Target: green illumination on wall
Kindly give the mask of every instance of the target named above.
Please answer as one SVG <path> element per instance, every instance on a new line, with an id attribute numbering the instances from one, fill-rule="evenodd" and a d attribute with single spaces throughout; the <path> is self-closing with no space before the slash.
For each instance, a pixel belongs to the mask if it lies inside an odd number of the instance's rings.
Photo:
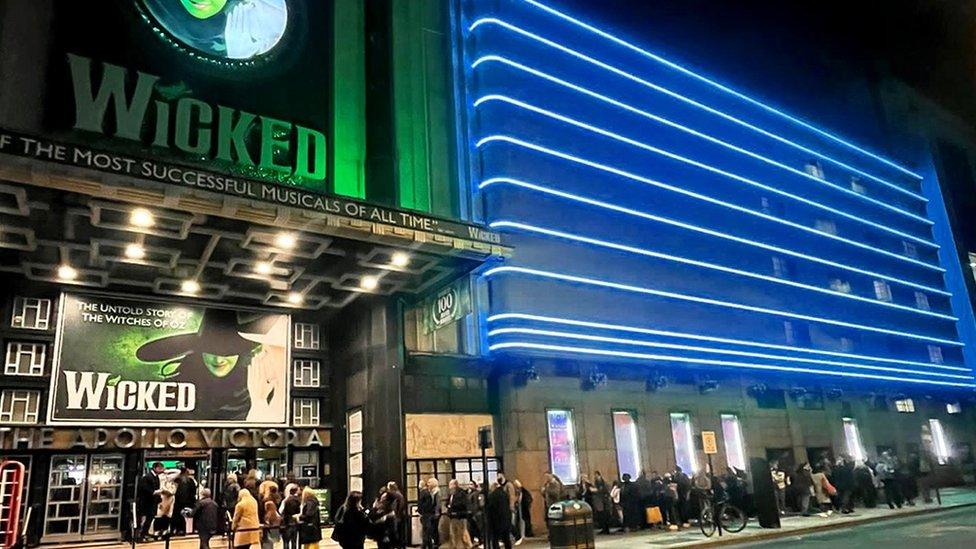
<path id="1" fill-rule="evenodd" d="M 334 0 L 334 47 L 333 110 L 334 192 L 339 195 L 361 199 L 366 198 L 364 166 L 366 145 L 365 130 L 365 94 L 364 9 L 362 0 Z"/>

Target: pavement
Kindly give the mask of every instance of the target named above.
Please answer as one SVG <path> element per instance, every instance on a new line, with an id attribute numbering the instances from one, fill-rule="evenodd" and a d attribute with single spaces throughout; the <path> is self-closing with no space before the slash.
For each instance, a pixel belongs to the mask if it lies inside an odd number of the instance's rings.
<path id="1" fill-rule="evenodd" d="M 900 547 L 952 549 L 956 547 L 976 548 L 976 490 L 968 488 L 950 488 L 942 490 L 942 505 L 918 503 L 915 507 L 906 506 L 901 509 L 889 510 L 886 506 L 873 509 L 857 508 L 854 513 L 846 515 L 836 513 L 826 518 L 794 516 L 782 517 L 780 529 L 763 529 L 753 518 L 741 533 L 705 538 L 696 525 L 674 532 L 654 530 L 623 534 L 600 535 L 596 537 L 596 546 L 601 549 L 629 549 L 637 547 L 664 547 L 671 548 L 745 544 L 763 547 L 792 547 L 799 543 L 814 545 L 829 543 L 832 548 L 882 547 L 896 549 Z M 173 549 L 195 549 L 199 547 L 198 538 L 192 536 L 171 540 L 169 547 Z M 104 544 L 58 545 L 64 547 L 110 549 L 126 549 L 130 544 Z M 549 547 L 545 538 L 533 538 L 521 544 L 518 549 L 535 549 Z M 330 538 L 331 529 L 324 529 L 320 549 L 339 548 Z M 138 549 L 167 549 L 161 541 L 137 545 Z M 227 547 L 225 539 L 213 539 L 210 545 L 214 549 Z M 375 548 L 375 543 L 367 540 L 366 548 Z M 923 535 L 925 543 L 919 544 L 915 540 Z M 935 521 L 933 513 L 940 513 Z M 955 545 L 964 539 L 967 543 Z"/>

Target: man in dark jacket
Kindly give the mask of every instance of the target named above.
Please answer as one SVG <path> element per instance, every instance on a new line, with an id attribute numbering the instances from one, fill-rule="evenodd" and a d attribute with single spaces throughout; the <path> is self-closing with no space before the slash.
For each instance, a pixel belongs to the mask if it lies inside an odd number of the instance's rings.
<path id="1" fill-rule="evenodd" d="M 194 524 L 194 528 L 198 534 L 200 539 L 200 549 L 209 549 L 209 544 L 210 538 L 215 534 L 219 534 L 222 529 L 221 511 L 218 505 L 213 501 L 211 492 L 208 488 L 201 491 L 201 498 L 197 501 L 192 513 Z"/>
<path id="2" fill-rule="evenodd" d="M 855 486 L 854 473 L 854 463 L 846 456 L 841 456 L 834 467 L 832 480 L 833 484 L 837 491 L 838 506 L 843 514 L 848 514 L 852 512 L 853 508 L 853 495 Z"/>
<path id="3" fill-rule="evenodd" d="M 643 510 L 654 505 L 653 498 L 653 484 L 645 471 L 642 470 L 639 475 L 635 483 L 639 493 L 642 518 L 640 522 L 640 527 L 645 528 L 649 526 L 643 516 Z"/>
<path id="4" fill-rule="evenodd" d="M 160 476 L 164 471 L 163 463 L 155 462 L 152 466 L 151 470 L 141 477 L 137 485 L 136 502 L 136 510 L 140 526 L 139 541 L 145 540 L 156 514 L 158 506 L 161 500 L 160 489 Z"/>
<path id="5" fill-rule="evenodd" d="M 223 509 L 233 515 L 238 499 L 240 490 L 240 486 L 238 483 L 238 476 L 234 473 L 229 473 L 227 476 L 226 483 L 221 494 L 221 500 L 223 503 Z"/>
<path id="6" fill-rule="evenodd" d="M 639 529 L 644 522 L 644 509 L 642 505 L 640 492 L 636 484 L 632 482 L 630 474 L 624 474 L 623 477 L 620 497 L 620 501 L 623 512 L 624 531 Z"/>
<path id="7" fill-rule="evenodd" d="M 492 548 L 497 549 L 499 541 L 508 549 L 512 549 L 512 513 L 509 496 L 505 489 L 495 482 L 486 500 L 486 507 L 485 512 L 487 529 L 490 533 Z"/>
<path id="8" fill-rule="evenodd" d="M 674 471 L 672 477 L 677 487 L 678 498 L 677 507 L 679 518 L 684 527 L 689 527 L 691 517 L 690 504 L 691 478 L 684 472 L 680 466 L 676 466 Z"/>
<path id="9" fill-rule="evenodd" d="M 417 509 L 421 519 L 422 529 L 422 549 L 435 549 L 439 546 L 438 533 L 438 523 L 440 518 L 441 496 L 438 485 L 438 481 L 434 477 L 422 482 L 419 488 L 418 508 Z"/>
<path id="10" fill-rule="evenodd" d="M 394 539 L 391 540 L 393 548 L 401 548 L 405 547 L 406 536 L 404 527 L 406 522 L 406 501 L 403 495 L 400 491 L 396 483 L 391 481 L 387 483 L 387 491 L 390 496 L 394 513 Z"/>
<path id="11" fill-rule="evenodd" d="M 288 492 L 283 503 L 282 520 L 282 537 L 284 549 L 293 549 L 297 548 L 297 524 L 295 516 L 301 513 L 300 487 L 296 484 L 292 483 L 286 487 Z"/>

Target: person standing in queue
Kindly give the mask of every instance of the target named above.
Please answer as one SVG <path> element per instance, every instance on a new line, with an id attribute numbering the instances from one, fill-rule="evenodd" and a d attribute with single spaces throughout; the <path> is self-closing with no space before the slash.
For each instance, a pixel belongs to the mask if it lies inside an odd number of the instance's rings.
<path id="1" fill-rule="evenodd" d="M 235 507 L 231 524 L 231 528 L 234 533 L 233 541 L 235 549 L 242 549 L 249 548 L 254 544 L 261 544 L 261 527 L 257 501 L 246 488 L 239 491 L 238 502 Z"/>
<path id="2" fill-rule="evenodd" d="M 210 489 L 203 489 L 201 493 L 201 497 L 196 503 L 190 515 L 193 519 L 194 530 L 198 533 L 200 549 L 209 549 L 210 538 L 218 534 L 222 529 L 223 522 L 221 518 L 221 510 L 211 497 L 212 495 Z"/>
<path id="3" fill-rule="evenodd" d="M 137 487 L 136 507 L 140 530 L 138 536 L 138 541 L 145 541 L 156 516 L 158 507 L 161 501 L 160 478 L 165 469 L 162 463 L 154 462 L 150 470 L 140 478 Z"/>
<path id="4" fill-rule="evenodd" d="M 438 522 L 440 517 L 441 497 L 438 485 L 436 478 L 430 478 L 425 481 L 422 481 L 419 487 L 418 512 L 420 516 L 422 528 L 422 542 L 421 544 L 423 549 L 435 549 L 439 546 L 438 539 Z"/>
<path id="5" fill-rule="evenodd" d="M 320 504 L 314 491 L 310 487 L 305 487 L 302 493 L 302 504 L 299 519 L 299 543 L 305 549 L 317 549 L 321 540 L 321 523 Z"/>
<path id="6" fill-rule="evenodd" d="M 300 487 L 296 484 L 292 483 L 287 485 L 285 491 L 286 497 L 280 506 L 282 518 L 282 531 L 283 549 L 297 549 L 297 539 L 298 527 L 297 518 L 301 511 Z"/>
<path id="7" fill-rule="evenodd" d="M 227 474 L 226 483 L 221 494 L 222 508 L 228 513 L 232 515 L 236 506 L 241 488 L 238 482 L 238 476 L 234 473 Z"/>
<path id="8" fill-rule="evenodd" d="M 509 494 L 503 486 L 496 482 L 492 487 L 486 499 L 485 510 L 485 528 L 491 536 L 491 549 L 497 549 L 500 540 L 505 549 L 512 549 L 512 509 Z"/>
<path id="9" fill-rule="evenodd" d="M 468 523 L 471 516 L 471 503 L 467 488 L 452 480 L 454 487 L 450 494 L 447 505 L 447 509 L 449 520 L 449 544 L 452 549 L 471 549 L 473 545 L 470 533 L 468 529 Z"/>
<path id="10" fill-rule="evenodd" d="M 363 549 L 365 541 L 370 525 L 362 503 L 363 493 L 354 490 L 347 497 L 345 502 L 336 513 L 335 522 L 332 538 L 344 549 Z"/>

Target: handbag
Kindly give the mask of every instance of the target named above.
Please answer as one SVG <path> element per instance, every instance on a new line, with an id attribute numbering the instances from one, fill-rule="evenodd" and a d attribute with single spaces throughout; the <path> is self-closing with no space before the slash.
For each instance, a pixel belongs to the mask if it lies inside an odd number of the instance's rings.
<path id="1" fill-rule="evenodd" d="M 834 496 L 837 494 L 837 490 L 829 481 L 826 477 L 823 477 L 822 486 L 826 492 L 830 496 Z"/>

